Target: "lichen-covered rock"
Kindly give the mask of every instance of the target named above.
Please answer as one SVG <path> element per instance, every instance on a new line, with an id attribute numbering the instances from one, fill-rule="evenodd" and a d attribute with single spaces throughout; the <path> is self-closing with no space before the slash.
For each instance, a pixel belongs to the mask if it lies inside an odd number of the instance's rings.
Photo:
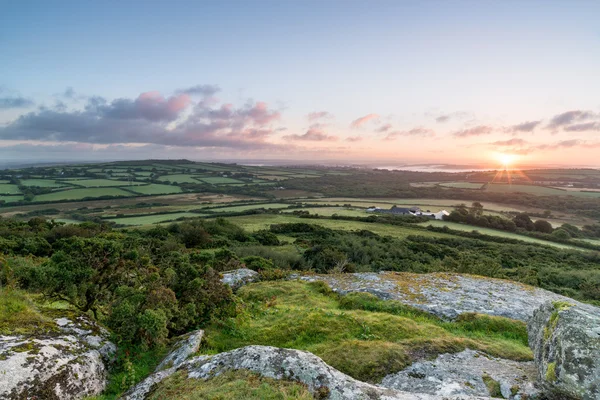
<path id="1" fill-rule="evenodd" d="M 157 367 L 156 371 L 167 369 L 173 367 L 177 367 L 192 355 L 198 351 L 204 334 L 204 330 L 197 330 L 181 337 L 174 345 L 171 351 L 161 362 Z"/>
<path id="2" fill-rule="evenodd" d="M 352 292 L 368 292 L 384 300 L 395 300 L 433 314 L 443 319 L 453 319 L 465 312 L 472 312 L 505 317 L 517 320 L 526 321 L 532 316 L 534 311 L 547 301 L 574 301 L 565 297 L 545 290 L 506 280 L 469 275 L 442 273 L 419 274 L 399 272 L 382 272 L 378 273 L 362 273 L 295 276 L 303 281 L 324 281 L 330 285 L 333 290 L 341 294 Z"/>
<path id="3" fill-rule="evenodd" d="M 101 393 L 106 385 L 107 365 L 117 348 L 108 339 L 108 332 L 94 323 L 82 317 L 73 319 L 61 318 L 54 320 L 56 328 L 53 332 L 42 335 L 16 336 L 0 336 L 0 399 L 77 399 Z"/>
<path id="4" fill-rule="evenodd" d="M 470 395 L 475 396 L 491 396 L 517 400 L 535 397 L 540 393 L 534 385 L 537 373 L 533 362 L 519 362 L 491 357 L 481 352 L 470 350 L 465 350 L 459 353 L 439 355 L 434 361 L 417 362 L 400 372 L 386 376 L 379 386 L 411 392 L 431 394 L 442 396 Z"/>
<path id="5" fill-rule="evenodd" d="M 573 301 L 557 301 L 546 303 L 536 311 L 528 324 L 529 345 L 533 349 L 535 361 L 538 370 L 539 378 L 548 393 L 556 399 L 567 399 L 600 400 L 600 308 L 585 304 L 578 304 Z"/>
<path id="6" fill-rule="evenodd" d="M 222 283 L 228 285 L 234 290 L 235 290 L 249 283 L 254 282 L 258 280 L 258 273 L 252 270 L 244 268 L 235 270 L 222 273 L 223 277 L 221 280 Z"/>
<path id="7" fill-rule="evenodd" d="M 358 381 L 329 366 L 318 357 L 309 352 L 265 346 L 249 346 L 211 356 L 199 356 L 189 360 L 178 367 L 174 367 L 154 374 L 130 390 L 122 399 L 127 400 L 141 400 L 145 398 L 155 385 L 178 370 L 185 370 L 189 379 L 209 379 L 231 370 L 248 370 L 269 378 L 295 381 L 305 384 L 314 395 L 333 400 L 476 400 L 490 399 L 489 397 L 461 396 L 441 396 L 411 393 L 377 386 Z"/>

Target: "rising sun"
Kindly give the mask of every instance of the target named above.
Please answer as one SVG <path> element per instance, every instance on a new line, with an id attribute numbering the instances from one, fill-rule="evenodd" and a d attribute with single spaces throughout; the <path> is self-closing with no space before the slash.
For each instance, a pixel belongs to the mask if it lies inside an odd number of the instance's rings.
<path id="1" fill-rule="evenodd" d="M 508 168 L 512 165 L 516 158 L 514 155 L 510 154 L 504 154 L 500 153 L 497 158 L 499 162 L 500 161 L 504 168 Z"/>

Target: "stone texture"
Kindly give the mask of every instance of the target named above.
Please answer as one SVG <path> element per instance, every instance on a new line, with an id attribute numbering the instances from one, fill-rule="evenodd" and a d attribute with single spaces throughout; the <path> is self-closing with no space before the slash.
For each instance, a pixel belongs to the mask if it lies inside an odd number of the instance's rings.
<path id="1" fill-rule="evenodd" d="M 570 299 L 568 302 L 547 302 L 535 312 L 528 324 L 529 344 L 534 352 L 535 362 L 538 368 L 539 379 L 552 399 L 567 399 L 600 400 L 600 309 L 586 304 L 578 304 Z"/>
<path id="2" fill-rule="evenodd" d="M 157 367 L 156 372 L 161 370 L 179 366 L 192 355 L 198 351 L 204 334 L 204 330 L 197 330 L 183 336 L 176 342 L 171 351 L 161 362 Z"/>
<path id="3" fill-rule="evenodd" d="M 222 273 L 223 277 L 221 280 L 222 283 L 231 286 L 232 290 L 236 290 L 241 287 L 249 283 L 254 282 L 258 280 L 258 273 L 252 270 L 244 268 L 231 271 L 227 271 Z"/>
<path id="4" fill-rule="evenodd" d="M 539 392 L 534 385 L 537 373 L 534 362 L 519 362 L 491 357 L 481 352 L 470 350 L 466 350 L 455 354 L 444 354 L 439 356 L 433 361 L 417 362 L 400 372 L 386 376 L 382 381 L 380 386 L 404 391 L 445 396 L 469 395 L 476 396 L 489 396 L 498 393 L 490 393 L 483 377 L 498 382 L 502 396 L 506 399 L 520 400 L 539 395 Z"/>
<path id="5" fill-rule="evenodd" d="M 397 300 L 403 303 L 428 312 L 445 319 L 453 319 L 464 312 L 472 312 L 505 317 L 526 322 L 539 307 L 547 301 L 575 301 L 563 296 L 541 289 L 510 281 L 470 275 L 443 273 L 420 274 L 392 272 L 381 272 L 379 273 L 363 273 L 296 276 L 294 277 L 306 281 L 314 281 L 319 280 L 327 282 L 333 290 L 341 294 L 353 292 L 367 292 L 385 300 Z"/>
<path id="6" fill-rule="evenodd" d="M 207 379 L 232 370 L 248 370 L 273 379 L 285 379 L 300 382 L 306 385 L 313 394 L 317 394 L 325 388 L 329 394 L 327 398 L 333 400 L 481 400 L 490 398 L 464 395 L 452 396 L 441 396 L 426 394 L 419 394 L 385 388 L 358 381 L 338 371 L 325 363 L 318 357 L 308 352 L 296 350 L 275 348 L 268 346 L 249 346 L 211 356 L 198 356 L 176 367 L 161 371 L 152 375 L 125 394 L 123 400 L 144 400 L 152 387 L 178 370 L 183 370 L 187 371 L 189 379 Z"/>
<path id="7" fill-rule="evenodd" d="M 101 393 L 106 385 L 107 369 L 105 363 L 109 362 L 116 349 L 115 345 L 108 341 L 108 332 L 94 323 L 82 317 L 76 319 L 60 318 L 55 320 L 57 327 L 55 334 L 20 336 L 0 336 L 0 399 L 77 399 Z"/>

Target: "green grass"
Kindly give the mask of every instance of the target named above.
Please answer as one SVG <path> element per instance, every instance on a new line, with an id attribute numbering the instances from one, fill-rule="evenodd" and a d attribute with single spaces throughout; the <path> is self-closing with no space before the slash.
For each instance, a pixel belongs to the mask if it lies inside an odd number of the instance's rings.
<path id="1" fill-rule="evenodd" d="M 179 218 L 184 217 L 188 217 L 190 218 L 203 216 L 200 214 L 186 212 L 180 212 L 176 213 L 164 214 L 141 216 L 137 216 L 125 217 L 106 219 L 108 221 L 114 222 L 118 224 L 127 225 L 149 225 L 164 222 L 173 221 Z"/>
<path id="2" fill-rule="evenodd" d="M 0 195 L 0 201 L 4 201 L 6 203 L 11 203 L 23 200 L 25 196 L 21 195 L 17 195 L 7 196 Z"/>
<path id="3" fill-rule="evenodd" d="M 121 186 L 126 187 L 131 186 L 142 185 L 145 183 L 137 182 L 130 182 L 123 180 L 101 179 L 87 179 L 85 180 L 79 180 L 71 183 L 75 185 L 81 186 L 89 188 L 94 187 L 117 187 Z"/>
<path id="4" fill-rule="evenodd" d="M 49 332 L 57 327 L 51 319 L 41 314 L 35 305 L 24 292 L 8 289 L 0 289 L 0 334 L 5 335 L 12 335 Z"/>
<path id="5" fill-rule="evenodd" d="M 64 183 L 62 182 L 55 182 L 54 180 L 40 179 L 24 179 L 26 180 L 21 180 L 21 184 L 25 186 L 49 187 L 61 187 L 68 186 Z"/>
<path id="6" fill-rule="evenodd" d="M 332 229 L 337 229 L 349 231 L 358 230 L 368 230 L 374 233 L 385 236 L 392 236 L 398 238 L 403 238 L 412 235 L 416 235 L 432 237 L 453 237 L 452 235 L 425 230 L 420 227 L 415 228 L 402 226 L 396 226 L 377 223 L 371 223 L 354 221 L 319 219 L 310 219 L 300 218 L 294 215 L 288 214 L 261 214 L 255 215 L 229 217 L 227 219 L 249 231 L 255 231 L 263 229 L 269 229 L 271 224 L 295 223 L 304 223 L 320 225 Z"/>
<path id="7" fill-rule="evenodd" d="M 87 188 L 83 189 L 73 189 L 54 192 L 35 196 L 34 201 L 39 202 L 43 201 L 45 202 L 71 200 L 78 200 L 86 198 L 95 198 L 103 196 L 132 196 L 132 194 L 118 188 Z"/>
<path id="8" fill-rule="evenodd" d="M 370 215 L 364 210 L 350 209 L 342 207 L 307 207 L 300 210 L 310 212 L 310 214 L 317 214 L 323 216 L 331 216 L 335 214 L 342 216 L 365 217 Z M 294 211 L 298 211 L 298 209 L 292 209 L 283 211 L 283 212 L 287 213 L 291 213 Z"/>
<path id="9" fill-rule="evenodd" d="M 549 187 L 531 185 L 505 184 L 489 184 L 486 189 L 486 191 L 501 193 L 505 193 L 520 192 L 543 196 L 548 196 L 552 195 L 565 196 L 570 195 L 580 197 L 600 197 L 600 192 L 567 191 Z"/>
<path id="10" fill-rule="evenodd" d="M 269 209 L 279 209 L 286 208 L 290 206 L 290 204 L 282 203 L 267 203 L 265 204 L 251 204 L 243 205 L 218 208 L 211 209 L 211 211 L 216 212 L 239 212 L 256 209 L 262 209 L 260 208 Z"/>
<path id="11" fill-rule="evenodd" d="M 171 194 L 176 193 L 181 193 L 182 189 L 178 186 L 176 186 L 161 184 L 151 184 L 147 185 L 139 186 L 128 188 L 130 190 L 140 194 L 149 195 Z"/>
<path id="12" fill-rule="evenodd" d="M 240 399 L 249 400 L 313 400 L 314 398 L 305 385 L 281 379 L 275 379 L 263 377 L 245 370 L 228 372 L 208 380 L 194 379 L 189 379 L 185 371 L 179 371 L 160 383 L 149 396 L 149 400 L 160 400 L 167 399 L 190 400 L 210 399 L 215 400 Z"/>
<path id="13" fill-rule="evenodd" d="M 566 249 L 576 249 L 581 250 L 581 248 L 574 246 L 539 239 L 517 234 L 517 233 L 508 232 L 487 228 L 468 225 L 445 221 L 434 220 L 426 222 L 420 223 L 417 225 L 426 226 L 442 227 L 446 226 L 451 229 L 461 231 L 466 231 L 468 232 L 477 231 L 482 234 L 507 238 L 520 240 L 526 242 L 546 245 Z"/>
<path id="14" fill-rule="evenodd" d="M 20 194 L 21 192 L 18 187 L 18 185 L 12 184 L 8 184 L 2 183 L 4 184 L 0 184 L 0 194 L 10 195 L 11 194 Z"/>
<path id="15" fill-rule="evenodd" d="M 333 293 L 325 283 L 307 283 L 296 281 L 273 281 L 253 284 L 241 288 L 238 293 L 244 305 L 244 311 L 235 318 L 224 321 L 216 321 L 206 328 L 206 340 L 202 352 L 211 354 L 250 345 L 266 345 L 310 351 L 323 359 L 328 364 L 357 379 L 370 382 L 378 382 L 383 376 L 403 369 L 422 356 L 433 357 L 441 353 L 456 352 L 469 348 L 483 351 L 491 355 L 516 360 L 531 360 L 532 354 L 527 345 L 526 327 L 524 323 L 499 317 L 487 317 L 471 314 L 466 319 L 453 322 L 444 322 L 434 317 L 396 302 L 381 301 L 369 294 L 354 294 L 348 300 Z"/>
<path id="16" fill-rule="evenodd" d="M 199 183 L 199 181 L 194 177 L 200 177 L 200 175 L 178 174 L 175 174 L 171 175 L 164 175 L 159 178 L 160 181 L 167 181 L 179 183 Z"/>
<path id="17" fill-rule="evenodd" d="M 222 177 L 206 177 L 204 178 L 200 178 L 200 180 L 206 183 L 213 184 L 222 184 L 241 183 L 245 183 L 238 180 L 232 178 Z"/>
<path id="18" fill-rule="evenodd" d="M 440 183 L 439 186 L 456 188 L 471 189 L 479 189 L 484 185 L 480 183 L 460 182 L 446 182 L 444 183 Z"/>

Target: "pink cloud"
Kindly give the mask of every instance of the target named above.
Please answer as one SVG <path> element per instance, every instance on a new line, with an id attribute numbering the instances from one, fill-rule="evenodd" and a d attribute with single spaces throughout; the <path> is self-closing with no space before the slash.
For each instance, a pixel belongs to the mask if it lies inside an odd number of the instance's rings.
<path id="1" fill-rule="evenodd" d="M 380 116 L 378 114 L 372 113 L 371 113 L 357 119 L 352 122 L 350 126 L 352 128 L 359 128 L 366 123 L 372 120 L 378 120 Z"/>
<path id="2" fill-rule="evenodd" d="M 289 140 L 310 141 L 336 141 L 339 139 L 335 136 L 330 136 L 323 132 L 322 130 L 314 128 L 310 128 L 305 134 L 301 135 L 297 134 L 284 136 L 284 138 Z"/>

